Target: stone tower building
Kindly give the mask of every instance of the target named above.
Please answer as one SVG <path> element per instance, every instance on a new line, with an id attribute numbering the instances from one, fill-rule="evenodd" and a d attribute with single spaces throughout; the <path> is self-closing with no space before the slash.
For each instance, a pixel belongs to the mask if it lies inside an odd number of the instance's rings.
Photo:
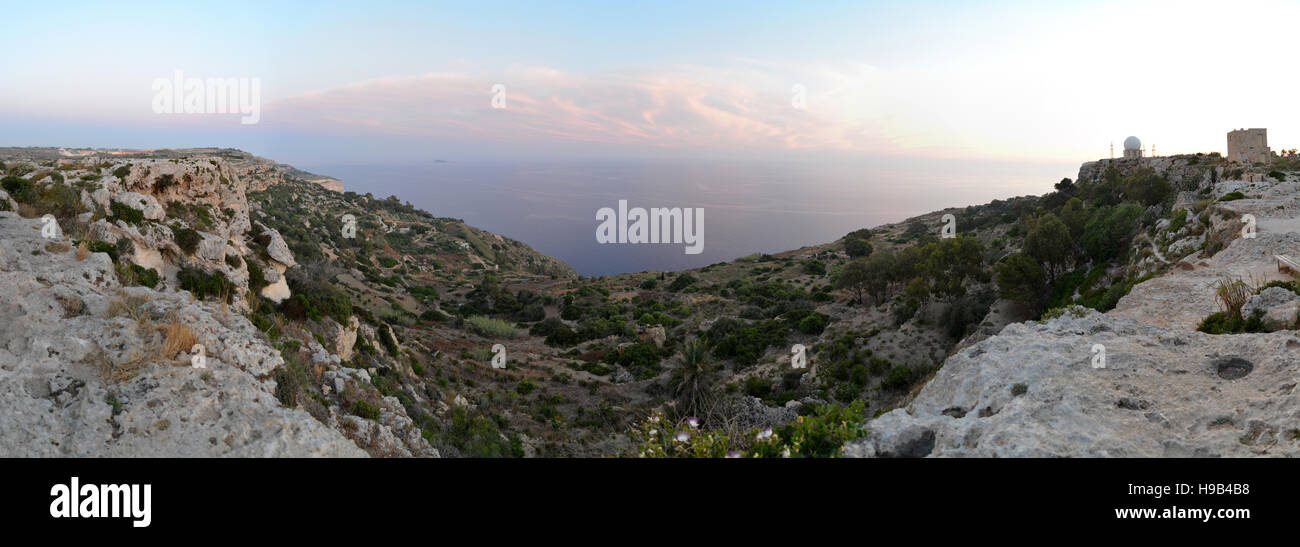
<path id="1" fill-rule="evenodd" d="M 1236 129 L 1227 133 L 1227 159 L 1243 163 L 1266 163 L 1271 161 L 1271 153 L 1267 141 L 1267 130 L 1263 128 Z"/>

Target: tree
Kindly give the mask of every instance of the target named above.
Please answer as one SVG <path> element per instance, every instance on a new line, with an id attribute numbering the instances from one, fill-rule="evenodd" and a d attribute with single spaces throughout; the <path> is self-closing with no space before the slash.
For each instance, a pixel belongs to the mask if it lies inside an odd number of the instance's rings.
<path id="1" fill-rule="evenodd" d="M 1125 203 L 1115 207 L 1103 207 L 1096 209 L 1085 227 L 1080 243 L 1085 253 L 1095 261 L 1099 262 L 1108 260 L 1118 255 L 1136 229 L 1143 210 L 1141 206 L 1133 203 Z"/>
<path id="2" fill-rule="evenodd" d="M 1000 295 L 1006 299 L 1024 303 L 1033 308 L 1038 306 L 1044 293 L 1045 283 L 1043 272 L 1037 261 L 1022 252 L 1010 256 L 998 265 L 997 279 Z"/>
<path id="3" fill-rule="evenodd" d="M 712 361 L 707 347 L 701 340 L 695 339 L 683 343 L 680 364 L 669 381 L 670 392 L 674 398 L 676 411 L 683 417 L 698 417 L 708 413 L 714 394 Z"/>
<path id="4" fill-rule="evenodd" d="M 1083 201 L 1077 198 L 1072 198 L 1065 203 L 1060 212 L 1060 218 L 1065 224 L 1069 230 L 1071 239 L 1077 241 L 1081 237 L 1088 218 L 1088 211 Z"/>
<path id="5" fill-rule="evenodd" d="M 833 286 L 837 289 L 847 289 L 853 291 L 858 301 L 863 301 L 863 294 L 870 280 L 867 265 L 867 258 L 858 258 L 838 269 L 832 277 Z"/>
<path id="6" fill-rule="evenodd" d="M 1059 274 L 1067 270 L 1071 264 L 1074 253 L 1074 243 L 1071 238 L 1069 228 L 1055 215 L 1049 213 L 1033 222 L 1025 238 L 1023 251 L 1044 266 L 1050 280 L 1054 282 Z"/>
<path id="7" fill-rule="evenodd" d="M 869 255 L 873 252 L 873 247 L 869 242 L 872 236 L 871 229 L 859 229 L 844 236 L 843 241 L 845 251 L 848 256 L 855 258 Z"/>
<path id="8" fill-rule="evenodd" d="M 1122 186 L 1124 198 L 1130 201 L 1136 201 L 1148 206 L 1163 202 L 1172 193 L 1172 189 L 1167 180 L 1150 169 L 1144 169 L 1124 179 Z"/>
<path id="9" fill-rule="evenodd" d="M 870 255 L 874 250 L 872 246 L 868 241 L 861 239 L 846 239 L 844 242 L 845 251 L 848 256 L 856 258 Z"/>
<path id="10" fill-rule="evenodd" d="M 905 272 L 901 271 L 900 262 L 896 254 L 890 251 L 881 251 L 866 258 L 866 289 L 873 297 L 874 302 L 879 303 L 886 297 L 890 284 L 904 278 Z"/>

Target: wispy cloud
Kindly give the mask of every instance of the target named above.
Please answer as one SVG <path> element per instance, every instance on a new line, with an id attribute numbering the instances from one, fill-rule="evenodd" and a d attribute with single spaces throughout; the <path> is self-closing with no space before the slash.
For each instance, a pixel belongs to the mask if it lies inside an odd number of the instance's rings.
<path id="1" fill-rule="evenodd" d="M 854 103 L 869 100 L 874 69 L 860 65 L 856 74 L 813 68 L 793 77 L 750 62 L 742 67 L 723 70 L 689 66 L 647 71 L 592 74 L 567 72 L 544 67 L 514 67 L 499 74 L 437 73 L 363 81 L 283 99 L 266 108 L 278 123 L 300 129 L 335 132 L 341 131 L 486 141 L 594 143 L 646 147 L 765 150 L 784 149 L 876 150 L 902 147 L 882 125 L 877 109 L 853 108 Z M 493 85 L 506 86 L 506 109 L 492 108 Z M 805 108 L 794 107 L 795 84 L 806 88 Z"/>

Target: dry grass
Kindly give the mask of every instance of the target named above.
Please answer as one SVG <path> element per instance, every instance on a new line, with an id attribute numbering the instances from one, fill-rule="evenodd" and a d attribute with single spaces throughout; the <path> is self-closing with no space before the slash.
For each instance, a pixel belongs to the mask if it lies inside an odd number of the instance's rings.
<path id="1" fill-rule="evenodd" d="M 71 247 L 68 242 L 56 241 L 51 241 L 44 246 L 44 250 L 49 253 L 64 253 L 69 251 Z"/>
<path id="2" fill-rule="evenodd" d="M 89 249 L 87 241 L 83 240 L 76 246 L 76 260 L 81 261 L 88 257 Z"/>
<path id="3" fill-rule="evenodd" d="M 173 314 L 168 316 L 165 323 L 157 327 L 164 337 L 161 348 L 161 356 L 166 359 L 173 359 L 177 353 L 190 350 L 198 342 L 191 328 L 179 320 L 177 316 Z"/>
<path id="4" fill-rule="evenodd" d="M 67 318 L 83 315 L 85 311 L 85 303 L 78 295 L 60 295 L 55 297 L 64 309 L 64 317 Z"/>
<path id="5" fill-rule="evenodd" d="M 110 302 L 106 309 L 105 318 L 109 319 L 120 316 L 126 316 L 138 322 L 148 318 L 148 313 L 141 308 L 148 302 L 149 298 L 137 295 L 132 295 L 123 290 L 118 293 L 116 298 Z"/>
<path id="6" fill-rule="evenodd" d="M 134 304 L 137 298 L 120 296 L 110 306 L 110 317 L 121 315 L 130 316 L 137 321 L 135 331 L 140 340 L 140 347 L 120 361 L 114 362 L 100 348 L 88 355 L 82 362 L 95 365 L 106 382 L 117 383 L 133 380 L 142 369 L 152 363 L 163 363 L 175 366 L 189 365 L 184 357 L 198 342 L 193 330 L 174 314 L 169 314 L 162 322 L 156 323 L 148 314 L 139 311 L 139 306 Z M 177 354 L 182 355 L 182 359 L 177 359 Z"/>

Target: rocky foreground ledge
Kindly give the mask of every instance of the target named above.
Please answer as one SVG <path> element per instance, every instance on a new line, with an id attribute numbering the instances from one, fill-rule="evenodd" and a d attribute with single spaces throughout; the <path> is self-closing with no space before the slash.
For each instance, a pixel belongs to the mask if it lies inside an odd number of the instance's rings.
<path id="1" fill-rule="evenodd" d="M 1220 336 L 1154 326 L 1125 318 L 1077 308 L 1049 321 L 1012 324 L 997 335 L 954 354 L 911 403 L 869 422 L 870 435 L 845 445 L 845 457 L 1056 457 L 1231 457 L 1300 455 L 1300 394 L 1295 393 L 1300 373 L 1300 338 L 1296 331 Z M 1105 368 L 1094 368 L 1094 344 L 1105 345 Z"/>
<path id="2" fill-rule="evenodd" d="M 66 238 L 42 238 L 40 218 L 24 219 L 11 212 L 0 212 L 0 333 L 0 457 L 177 457 L 366 456 L 354 443 L 301 410 L 284 409 L 276 399 L 272 371 L 283 362 L 280 354 L 258 337 L 256 330 L 243 315 L 196 301 L 188 292 L 120 286 L 108 254 L 78 252 Z M 194 342 L 205 347 L 205 369 L 193 368 L 190 358 Z"/>

